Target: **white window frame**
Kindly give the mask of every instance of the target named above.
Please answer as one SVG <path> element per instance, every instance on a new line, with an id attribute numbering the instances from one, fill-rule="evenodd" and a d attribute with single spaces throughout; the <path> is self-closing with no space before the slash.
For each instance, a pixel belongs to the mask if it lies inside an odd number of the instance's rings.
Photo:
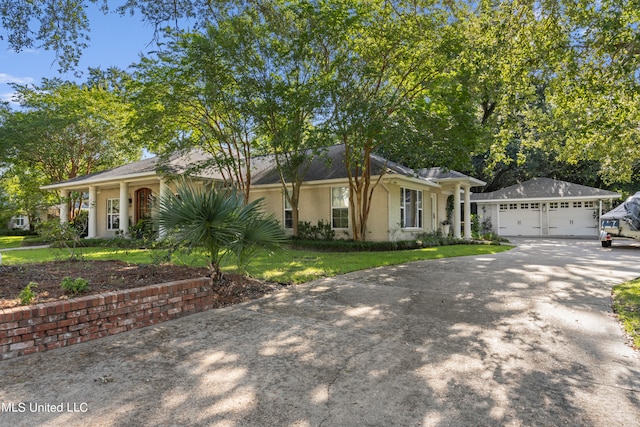
<path id="1" fill-rule="evenodd" d="M 21 228 L 25 226 L 25 216 L 23 215 L 19 215 L 15 217 L 14 225 L 15 227 L 19 227 Z"/>
<path id="2" fill-rule="evenodd" d="M 331 187 L 331 224 L 333 229 L 339 229 L 343 230 L 349 228 L 349 186 L 342 186 L 340 187 Z M 336 220 L 340 221 L 339 225 Z M 346 224 L 342 223 L 346 220 Z"/>
<path id="3" fill-rule="evenodd" d="M 424 224 L 423 219 L 423 194 L 422 190 L 418 190 L 406 188 L 401 188 L 400 208 L 401 228 L 406 229 L 422 229 Z"/>
<path id="4" fill-rule="evenodd" d="M 120 230 L 120 199 L 116 198 L 111 199 L 107 199 L 107 230 Z"/>
<path id="5" fill-rule="evenodd" d="M 285 229 L 293 229 L 293 212 L 292 207 L 287 198 L 283 193 L 283 200 L 284 198 L 283 207 L 283 223 Z M 287 218 L 288 216 L 287 214 L 289 214 L 289 219 Z M 289 225 L 288 221 L 290 221 Z"/>

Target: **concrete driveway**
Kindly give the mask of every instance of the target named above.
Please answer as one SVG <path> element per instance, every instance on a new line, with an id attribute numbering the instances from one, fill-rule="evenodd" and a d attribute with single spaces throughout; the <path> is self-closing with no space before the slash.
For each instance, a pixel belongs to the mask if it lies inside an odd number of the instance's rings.
<path id="1" fill-rule="evenodd" d="M 546 425 L 617 426 L 637 425 L 640 419 L 640 356 L 628 346 L 610 307 L 610 286 L 640 276 L 640 246 L 616 244 L 611 248 L 601 248 L 598 241 L 518 239 L 516 249 L 497 255 L 429 261 L 354 273 L 308 283 L 244 305 L 199 314 L 156 326 L 62 349 L 0 362 L 0 425 L 129 426 L 155 425 L 170 426 L 542 426 Z"/>

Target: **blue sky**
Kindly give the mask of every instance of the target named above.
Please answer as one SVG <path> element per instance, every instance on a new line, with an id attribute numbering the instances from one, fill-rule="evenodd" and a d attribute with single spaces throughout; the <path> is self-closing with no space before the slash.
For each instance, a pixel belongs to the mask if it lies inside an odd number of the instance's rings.
<path id="1" fill-rule="evenodd" d="M 140 55 L 154 49 L 153 38 L 153 28 L 147 24 L 143 24 L 140 15 L 128 16 L 123 17 L 114 13 L 105 16 L 92 4 L 88 13 L 91 27 L 89 47 L 84 50 L 77 71 L 84 72 L 90 67 L 100 67 L 104 69 L 113 66 L 125 69 L 131 64 L 138 61 Z M 40 84 L 43 78 L 60 77 L 67 80 L 76 81 L 84 81 L 86 77 L 76 78 L 72 72 L 61 75 L 57 71 L 59 67 L 54 63 L 55 53 L 41 49 L 30 49 L 17 53 L 9 50 L 6 41 L 0 41 L 0 99 L 10 101 L 13 90 L 7 83 L 13 82 L 21 84 Z"/>

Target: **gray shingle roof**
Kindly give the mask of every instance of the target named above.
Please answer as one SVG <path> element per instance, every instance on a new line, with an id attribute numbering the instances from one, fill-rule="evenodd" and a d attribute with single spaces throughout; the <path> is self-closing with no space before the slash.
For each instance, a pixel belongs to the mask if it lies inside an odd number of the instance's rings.
<path id="1" fill-rule="evenodd" d="M 63 182 L 44 187 L 48 189 L 94 184 L 118 180 L 122 178 L 161 175 L 174 175 L 190 172 L 199 177 L 223 180 L 223 176 L 211 163 L 211 155 L 200 150 L 192 150 L 185 153 L 175 153 L 166 160 L 156 157 L 145 159 L 118 167 L 89 175 L 82 176 Z M 447 171 L 437 168 L 422 170 L 418 173 L 412 169 L 388 160 L 380 156 L 371 154 L 371 173 L 374 177 L 382 173 L 420 179 L 431 185 L 437 184 L 440 180 L 455 179 L 466 179 L 484 185 L 482 181 L 477 180 L 455 171 Z M 305 176 L 305 181 L 309 182 L 336 179 L 347 179 L 348 175 L 345 164 L 344 145 L 336 145 L 324 149 L 322 153 L 314 157 Z M 256 156 L 251 159 L 252 185 L 258 185 L 279 184 L 280 180 L 274 156 Z"/>
<path id="2" fill-rule="evenodd" d="M 617 193 L 596 188 L 548 178 L 535 178 L 533 179 L 492 192 L 484 193 L 475 193 L 471 195 L 471 201 L 476 202 L 495 200 L 544 199 L 563 198 L 603 198 L 614 199 L 621 196 Z"/>

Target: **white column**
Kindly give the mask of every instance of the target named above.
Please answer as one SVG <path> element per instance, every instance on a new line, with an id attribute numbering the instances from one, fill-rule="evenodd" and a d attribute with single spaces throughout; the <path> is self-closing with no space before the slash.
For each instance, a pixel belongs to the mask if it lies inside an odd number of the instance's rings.
<path id="1" fill-rule="evenodd" d="M 93 238 L 97 237 L 97 188 L 94 186 L 89 186 L 89 200 L 88 223 L 88 238 Z"/>
<path id="2" fill-rule="evenodd" d="M 460 193 L 461 187 L 459 183 L 455 184 L 454 194 L 453 227 L 454 227 L 453 232 L 453 237 L 457 239 L 461 238 L 461 234 L 460 211 Z"/>
<path id="3" fill-rule="evenodd" d="M 471 227 L 471 207 L 470 196 L 471 192 L 469 186 L 465 186 L 464 189 L 464 240 L 472 240 Z"/>
<path id="4" fill-rule="evenodd" d="M 60 195 L 61 199 L 60 206 L 60 223 L 64 225 L 64 224 L 68 224 L 69 220 L 69 212 L 68 203 L 69 191 L 67 190 L 60 190 Z"/>
<path id="5" fill-rule="evenodd" d="M 128 183 L 124 182 L 120 182 L 120 193 L 119 197 L 120 209 L 120 214 L 119 218 L 120 226 L 119 228 L 124 236 L 128 236 L 129 230 L 129 217 L 128 208 L 129 204 L 128 201 L 129 197 L 128 192 Z"/>
<path id="6" fill-rule="evenodd" d="M 165 193 L 170 190 L 169 189 L 165 179 L 161 177 L 160 181 L 159 192 L 159 196 L 156 201 L 156 208 L 159 208 L 159 204 L 163 197 L 165 197 Z M 158 232 L 158 238 L 163 239 L 166 235 L 166 231 L 164 227 L 160 226 L 159 225 Z"/>

